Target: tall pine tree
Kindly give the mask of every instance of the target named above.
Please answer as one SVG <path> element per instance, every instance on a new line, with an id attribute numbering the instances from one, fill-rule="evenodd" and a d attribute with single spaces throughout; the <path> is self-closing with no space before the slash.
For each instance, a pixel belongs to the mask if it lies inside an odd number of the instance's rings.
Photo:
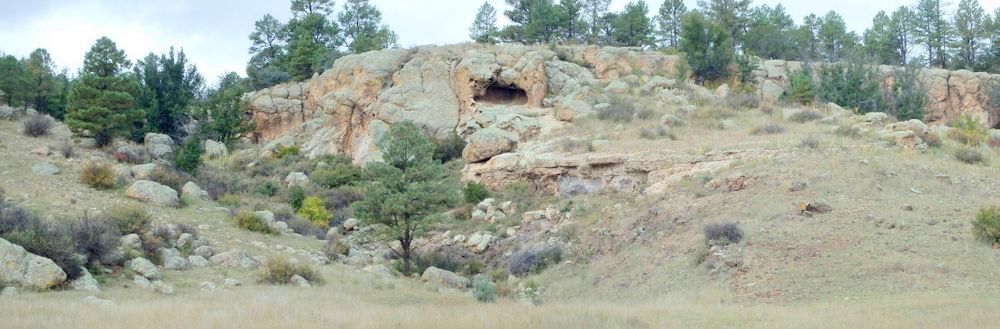
<path id="1" fill-rule="evenodd" d="M 107 37 L 101 37 L 85 55 L 84 64 L 79 79 L 72 84 L 69 100 L 69 107 L 65 122 L 77 136 L 94 138 L 99 146 L 108 145 L 114 137 L 134 137 L 132 133 L 142 129 L 144 113 L 135 107 L 134 98 L 139 88 L 135 79 L 128 76 L 127 71 L 130 65 L 124 52 L 118 49 L 115 43 Z"/>

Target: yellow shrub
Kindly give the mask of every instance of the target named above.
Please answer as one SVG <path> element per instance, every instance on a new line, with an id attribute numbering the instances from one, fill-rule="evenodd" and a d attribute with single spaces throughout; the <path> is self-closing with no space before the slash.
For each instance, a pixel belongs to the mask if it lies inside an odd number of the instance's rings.
<path id="1" fill-rule="evenodd" d="M 303 201 L 302 205 L 297 214 L 302 217 L 309 220 L 324 229 L 329 229 L 329 223 L 333 217 L 331 213 L 326 208 L 324 201 L 318 197 L 312 196 L 306 198 Z"/>
<path id="2" fill-rule="evenodd" d="M 111 166 L 106 164 L 99 164 L 91 162 L 84 165 L 80 172 L 80 178 L 81 182 L 93 188 L 103 190 L 113 188 L 115 184 L 115 173 Z"/>

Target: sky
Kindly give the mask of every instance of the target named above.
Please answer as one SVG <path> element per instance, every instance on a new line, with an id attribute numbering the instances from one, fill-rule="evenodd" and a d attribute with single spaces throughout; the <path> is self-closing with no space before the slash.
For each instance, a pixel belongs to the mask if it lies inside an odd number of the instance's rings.
<path id="1" fill-rule="evenodd" d="M 0 21 L 5 26 L 0 31 L 0 52 L 23 57 L 38 47 L 47 49 L 58 66 L 75 73 L 82 64 L 84 54 L 98 37 L 107 36 L 124 49 L 131 60 L 144 57 L 148 53 L 165 53 L 172 46 L 184 50 L 188 58 L 211 83 L 226 72 L 234 71 L 243 74 L 248 59 L 249 36 L 256 20 L 269 12 L 283 22 L 290 17 L 289 0 L 29 0 L 0 0 Z M 383 21 L 399 34 L 401 46 L 460 43 L 468 40 L 468 29 L 482 0 L 371 0 L 383 13 Z M 830 1 L 798 0 L 755 0 L 753 5 L 782 3 L 797 22 L 810 13 L 821 15 L 831 10 L 839 12 L 845 19 L 849 28 L 860 33 L 870 25 L 872 19 L 879 10 L 890 12 L 902 5 L 912 5 L 918 0 L 842 0 Z M 978 0 L 991 13 L 1000 6 L 1000 0 Z M 488 0 L 498 10 L 501 17 L 505 6 L 503 0 Z M 630 0 L 612 0 L 612 10 L 620 10 Z M 653 15 L 663 0 L 646 0 Z M 685 0 L 689 9 L 697 6 L 696 0 Z M 337 0 L 338 11 L 344 1 Z"/>

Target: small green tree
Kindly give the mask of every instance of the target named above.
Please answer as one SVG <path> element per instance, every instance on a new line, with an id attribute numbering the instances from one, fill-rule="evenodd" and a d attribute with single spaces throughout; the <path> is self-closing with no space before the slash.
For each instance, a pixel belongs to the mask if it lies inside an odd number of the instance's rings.
<path id="1" fill-rule="evenodd" d="M 802 104 L 808 105 L 814 102 L 816 97 L 815 85 L 812 79 L 812 71 L 809 65 L 804 65 L 802 69 L 791 74 L 790 78 L 789 87 L 786 92 L 786 96 L 788 100 Z"/>
<path id="2" fill-rule="evenodd" d="M 247 105 L 241 96 L 248 91 L 243 80 L 236 73 L 230 72 L 220 78 L 220 82 L 216 88 L 209 90 L 206 99 L 193 109 L 192 115 L 199 123 L 198 133 L 205 138 L 215 140 L 231 146 L 241 135 L 255 130 L 255 125 L 246 115 Z"/>
<path id="3" fill-rule="evenodd" d="M 344 3 L 343 11 L 338 14 L 337 20 L 342 28 L 347 41 L 348 49 L 354 53 L 359 53 L 397 47 L 398 35 L 382 22 L 382 12 L 367 0 L 348 0 Z"/>
<path id="4" fill-rule="evenodd" d="M 203 151 L 201 139 L 191 136 L 185 141 L 183 145 L 178 151 L 175 157 L 175 167 L 183 171 L 193 174 L 197 173 L 198 168 L 202 165 L 202 157 Z"/>
<path id="5" fill-rule="evenodd" d="M 124 73 L 130 65 L 123 51 L 118 49 L 115 43 L 106 37 L 101 37 L 86 55 L 80 79 L 73 84 L 69 100 L 69 108 L 66 118 L 66 123 L 74 133 L 80 136 L 94 138 L 100 146 L 108 145 L 114 137 L 133 137 L 134 132 L 143 128 L 145 114 L 134 106 L 134 98 L 138 91 L 138 82 Z"/>
<path id="6" fill-rule="evenodd" d="M 391 249 L 395 254 L 402 258 L 404 271 L 408 273 L 410 268 L 412 242 L 435 215 L 458 201 L 457 189 L 449 184 L 443 166 L 433 158 L 434 146 L 415 125 L 409 122 L 395 124 L 386 136 L 379 142 L 384 162 L 372 162 L 365 169 L 365 178 L 370 182 L 367 189 L 365 199 L 355 204 L 355 213 L 360 219 L 381 229 L 381 237 L 387 241 L 399 241 L 401 250 Z"/>
<path id="7" fill-rule="evenodd" d="M 491 44 L 496 43 L 499 30 L 496 24 L 497 17 L 496 14 L 496 10 L 489 2 L 485 2 L 478 10 L 474 22 L 470 29 L 470 38 L 477 43 L 486 43 Z"/>
<path id="8" fill-rule="evenodd" d="M 894 83 L 892 87 L 893 106 L 892 113 L 901 121 L 913 119 L 924 120 L 925 114 L 924 110 L 929 100 L 925 89 L 918 79 L 919 69 L 914 67 L 908 67 L 904 69 L 894 72 Z"/>
<path id="9" fill-rule="evenodd" d="M 683 21 L 680 48 L 685 54 L 689 66 L 698 82 L 702 84 L 706 81 L 713 81 L 727 78 L 729 74 L 727 67 L 732 61 L 733 57 L 732 43 L 728 33 L 718 26 L 708 21 L 704 15 L 698 12 L 694 12 L 685 16 Z"/>

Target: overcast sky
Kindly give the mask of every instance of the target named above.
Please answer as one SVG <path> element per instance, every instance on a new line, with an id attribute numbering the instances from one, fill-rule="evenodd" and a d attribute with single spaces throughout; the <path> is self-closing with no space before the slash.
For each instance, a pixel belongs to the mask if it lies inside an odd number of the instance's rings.
<path id="1" fill-rule="evenodd" d="M 0 0 L 0 22 L 4 22 L 0 34 L 0 51 L 23 57 L 36 48 L 47 48 L 58 66 L 68 68 L 74 72 L 82 65 L 83 55 L 99 36 L 108 36 L 127 52 L 129 59 L 141 58 L 150 52 L 161 53 L 173 46 L 184 49 L 188 57 L 211 82 L 224 72 L 233 71 L 243 74 L 247 59 L 248 35 L 253 29 L 253 22 L 268 12 L 284 21 L 290 16 L 288 0 L 61 0 Z M 456 43 L 468 40 L 468 28 L 482 0 L 372 0 L 384 13 L 384 22 L 399 34 L 401 46 Z M 901 5 L 911 5 L 918 0 L 836 0 L 832 1 L 774 0 L 755 0 L 754 4 L 783 4 L 798 23 L 808 13 L 822 14 L 833 9 L 844 16 L 849 28 L 861 33 L 879 10 L 891 11 Z M 979 0 L 990 13 L 1000 5 L 1000 0 Z M 503 16 L 504 0 L 489 0 Z M 620 10 L 629 0 L 613 0 L 612 10 Z M 663 0 L 647 0 L 653 15 Z M 689 8 L 696 8 L 696 0 L 685 0 Z M 336 2 L 339 10 L 344 0 Z"/>

